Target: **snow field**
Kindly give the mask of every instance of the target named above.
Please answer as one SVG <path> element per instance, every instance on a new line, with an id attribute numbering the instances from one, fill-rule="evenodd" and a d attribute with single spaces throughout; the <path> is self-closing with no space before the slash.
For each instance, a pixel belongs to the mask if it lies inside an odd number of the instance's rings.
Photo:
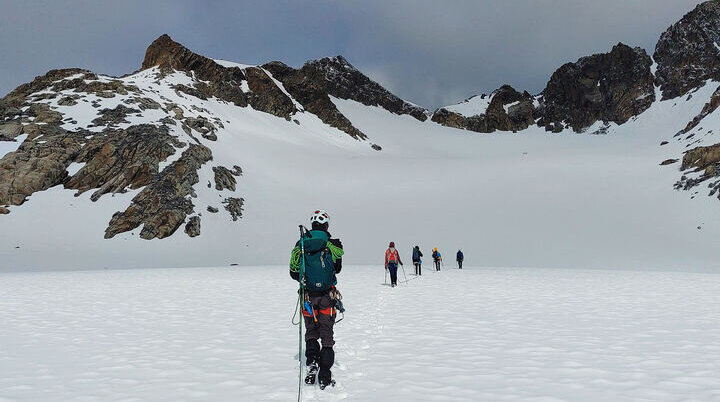
<path id="1" fill-rule="evenodd" d="M 667 272 L 496 268 L 455 270 L 449 266 L 439 273 L 425 267 L 423 276 L 393 288 L 384 285 L 382 266 L 346 266 L 338 278 L 348 316 L 336 326 L 336 387 L 324 391 L 303 385 L 305 401 L 639 401 L 720 400 L 720 344 L 720 277 L 713 274 Z M 285 266 L 181 269 L 112 270 L 38 273 L 8 273 L 0 275 L 0 346 L 0 401 L 172 401 L 291 401 L 297 397 L 297 327 L 290 324 L 296 300 L 296 283 L 290 279 Z"/>

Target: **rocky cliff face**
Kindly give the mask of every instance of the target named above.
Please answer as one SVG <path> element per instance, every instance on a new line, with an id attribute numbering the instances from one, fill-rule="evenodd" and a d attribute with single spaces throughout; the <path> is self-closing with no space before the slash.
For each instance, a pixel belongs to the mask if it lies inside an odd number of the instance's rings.
<path id="1" fill-rule="evenodd" d="M 720 1 L 715 0 L 702 3 L 663 33 L 656 46 L 653 58 L 658 64 L 656 75 L 656 82 L 662 89 L 663 99 L 669 99 L 684 95 L 689 91 L 700 86 L 708 79 L 720 80 Z"/>
<path id="2" fill-rule="evenodd" d="M 292 96 L 308 111 L 320 117 L 322 121 L 345 132 L 358 139 L 366 139 L 366 135 L 354 127 L 348 119 L 340 113 L 332 102 L 330 96 L 342 99 L 350 99 L 369 106 L 379 106 L 395 114 L 408 114 L 421 121 L 427 120 L 426 110 L 402 100 L 363 74 L 341 56 L 306 62 L 301 69 L 294 69 L 278 61 L 267 63 L 261 67 L 271 72 L 274 78 L 278 79 Z"/>
<path id="3" fill-rule="evenodd" d="M 354 67 L 342 55 L 330 58 L 325 58 L 308 62 L 301 69 L 303 76 L 312 81 L 320 83 L 329 95 L 343 99 L 351 99 L 368 106 L 379 106 L 395 114 L 408 114 L 421 121 L 425 121 L 427 117 L 426 110 L 420 107 L 404 101 L 391 93 L 377 83 L 370 79 Z"/>
<path id="4" fill-rule="evenodd" d="M 330 98 L 325 88 L 324 82 L 311 79 L 305 76 L 301 70 L 294 69 L 280 62 L 271 62 L 262 67 L 271 72 L 275 78 L 279 80 L 287 90 L 303 107 L 307 111 L 316 115 L 325 123 L 347 133 L 357 139 L 367 139 L 366 135 L 352 125 L 352 124 L 337 108 Z"/>
<path id="5" fill-rule="evenodd" d="M 573 63 L 567 63 L 554 72 L 542 94 L 541 104 L 538 113 L 541 117 L 537 124 L 541 126 L 552 126 L 552 130 L 561 129 L 566 126 L 580 132 L 597 121 L 623 123 L 646 110 L 655 99 L 653 81 L 651 70 L 652 61 L 643 49 L 630 47 L 620 43 L 608 53 L 584 57 Z"/>

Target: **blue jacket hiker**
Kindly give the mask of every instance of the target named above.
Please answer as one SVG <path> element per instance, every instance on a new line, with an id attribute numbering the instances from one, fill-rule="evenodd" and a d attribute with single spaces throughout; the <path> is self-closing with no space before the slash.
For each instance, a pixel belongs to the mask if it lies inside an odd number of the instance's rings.
<path id="1" fill-rule="evenodd" d="M 419 246 L 416 245 L 413 249 L 412 256 L 413 263 L 415 267 L 415 275 L 421 275 L 421 268 L 422 260 L 421 258 L 424 254 L 420 251 Z"/>
<path id="2" fill-rule="evenodd" d="M 435 265 L 436 271 L 440 271 L 440 267 L 442 262 L 442 256 L 440 252 L 438 250 L 436 246 L 433 250 L 432 257 Z"/>
<path id="3" fill-rule="evenodd" d="M 459 249 L 456 256 L 456 260 L 458 264 L 458 268 L 461 269 L 462 269 L 462 265 L 464 260 L 464 255 L 462 251 L 460 250 Z"/>
<path id="4" fill-rule="evenodd" d="M 328 232 L 329 218 L 325 211 L 316 210 L 311 218 L 311 230 L 304 232 L 301 241 L 297 242 L 291 253 L 290 266 L 290 277 L 299 282 L 304 294 L 302 314 L 306 328 L 305 334 L 307 375 L 304 381 L 308 384 L 315 384 L 316 375 L 321 388 L 334 384 L 331 371 L 334 361 L 334 326 L 338 309 L 342 312 L 341 296 L 335 287 L 337 282 L 336 275 L 342 270 L 342 257 L 344 253 L 340 239 L 332 239 Z"/>

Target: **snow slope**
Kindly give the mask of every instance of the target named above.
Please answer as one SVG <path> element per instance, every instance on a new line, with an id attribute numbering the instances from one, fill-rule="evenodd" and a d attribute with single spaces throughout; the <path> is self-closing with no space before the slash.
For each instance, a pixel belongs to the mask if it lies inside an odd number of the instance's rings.
<path id="1" fill-rule="evenodd" d="M 202 215 L 202 235 L 191 239 L 179 231 L 168 239 L 148 241 L 138 238 L 139 229 L 105 241 L 102 236 L 113 213 L 125 209 L 135 193 L 105 195 L 96 203 L 89 201 L 90 192 L 75 198 L 73 192 L 57 188 L 34 194 L 25 204 L 0 217 L 0 270 L 214 266 L 288 263 L 286 248 L 296 241 L 298 224 L 306 224 L 311 211 L 323 207 L 332 215 L 331 231 L 347 240 L 347 262 L 358 264 L 377 263 L 389 240 L 429 248 L 437 246 L 448 255 L 461 247 L 476 264 L 488 266 L 718 270 L 716 239 L 720 237 L 720 205 L 716 198 L 675 191 L 672 186 L 679 178 L 678 165 L 659 166 L 659 161 L 680 156 L 688 142 L 671 137 L 698 113 L 719 84 L 711 82 L 687 99 L 656 102 L 648 111 L 622 126 L 609 125 L 606 135 L 589 135 L 601 126 L 591 127 L 585 135 L 568 132 L 549 134 L 537 126 L 519 133 L 480 134 L 446 127 L 345 100 L 333 99 L 340 111 L 371 139 L 367 142 L 354 140 L 344 133 L 324 124 L 312 113 L 296 112 L 291 121 L 213 99 L 201 100 L 170 89 L 170 84 L 191 83 L 193 78 L 180 72 L 156 81 L 152 68 L 121 79 L 143 89 L 145 97 L 179 105 L 187 117 L 205 116 L 223 122 L 216 142 L 194 135 L 213 152 L 214 160 L 201 168 L 195 210 Z M 235 194 L 246 199 L 243 219 L 231 223 L 220 203 L 224 196 L 206 185 L 212 181 L 212 167 L 238 164 L 244 171 Z M 717 113 L 708 116 L 696 130 L 703 132 L 695 138 L 709 144 L 718 142 L 720 119 Z M 73 107 L 56 106 L 78 121 L 65 123 L 67 128 L 80 126 L 95 117 L 84 101 Z M 156 122 L 163 115 L 149 110 L 121 125 Z M 92 99 L 106 107 L 115 107 L 124 97 Z M 172 132 L 185 142 L 191 139 L 176 125 Z M 206 206 L 220 207 L 220 214 L 205 213 Z M 371 150 L 368 142 L 383 146 L 381 153 Z M 672 140 L 667 146 L 659 147 L 661 140 Z"/>
<path id="2" fill-rule="evenodd" d="M 467 99 L 460 103 L 443 107 L 443 109 L 454 112 L 466 117 L 470 117 L 478 115 L 484 115 L 495 94 L 488 95 L 484 94 L 482 95 L 477 95 Z"/>
<path id="3" fill-rule="evenodd" d="M 700 273 L 491 268 L 455 270 L 449 266 L 439 273 L 426 268 L 423 277 L 408 276 L 409 281 L 396 288 L 384 287 L 382 266 L 346 266 L 339 278 L 348 316 L 336 326 L 336 387 L 325 391 L 303 386 L 304 401 L 639 401 L 720 400 L 720 348 L 716 341 L 720 336 L 720 276 Z M 297 328 L 290 324 L 297 290 L 284 267 L 257 267 L 20 273 L 0 274 L 0 345 L 0 401 L 176 401 L 292 401 L 297 397 Z"/>

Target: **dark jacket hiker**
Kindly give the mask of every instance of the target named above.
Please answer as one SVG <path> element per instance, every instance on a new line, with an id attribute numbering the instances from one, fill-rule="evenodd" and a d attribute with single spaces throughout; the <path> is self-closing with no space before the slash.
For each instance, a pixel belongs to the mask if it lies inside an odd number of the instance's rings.
<path id="1" fill-rule="evenodd" d="M 342 269 L 342 257 L 344 253 L 341 241 L 337 239 L 333 239 L 328 232 L 329 218 L 326 212 L 319 210 L 313 214 L 311 221 L 312 230 L 304 234 L 302 242 L 298 241 L 291 252 L 290 267 L 290 276 L 296 281 L 304 280 L 305 296 L 303 314 L 306 327 L 305 337 L 306 347 L 306 363 L 308 367 L 308 375 L 305 383 L 314 383 L 317 374 L 321 388 L 331 384 L 332 380 L 331 368 L 334 363 L 334 333 L 333 328 L 337 313 L 336 304 L 341 297 L 335 286 L 337 282 L 336 276 Z M 304 278 L 299 277 L 304 259 Z M 303 246 L 305 251 L 304 257 L 302 251 Z"/>
<path id="2" fill-rule="evenodd" d="M 421 267 L 423 254 L 420 250 L 418 245 L 413 248 L 412 257 L 413 263 L 415 267 L 415 274 L 417 275 L 421 275 Z"/>
<path id="3" fill-rule="evenodd" d="M 464 255 L 462 251 L 460 250 L 459 249 L 456 255 L 456 260 L 458 264 L 459 269 L 462 269 L 462 265 L 464 260 Z"/>

